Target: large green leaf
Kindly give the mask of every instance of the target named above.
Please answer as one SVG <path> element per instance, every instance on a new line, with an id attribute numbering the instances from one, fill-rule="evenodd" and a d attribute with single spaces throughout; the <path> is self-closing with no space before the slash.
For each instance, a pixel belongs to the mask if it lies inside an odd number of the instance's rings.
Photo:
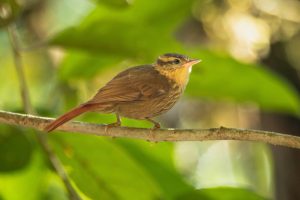
<path id="1" fill-rule="evenodd" d="M 0 173 L 18 170 L 20 170 L 24 168 L 30 163 L 31 157 L 33 151 L 31 142 L 25 134 L 25 133 L 20 130 L 22 129 L 5 126 L 0 126 Z"/>
<path id="2" fill-rule="evenodd" d="M 101 53 L 103 56 L 112 55 L 127 57 L 133 57 L 138 56 L 147 58 L 152 57 L 159 52 L 163 52 L 175 48 L 176 43 L 172 41 L 169 35 L 143 25 L 138 25 L 122 20 L 117 20 L 105 19 L 107 20 L 96 21 L 83 27 L 69 28 L 55 38 L 52 43 L 61 45 L 70 48 L 82 49 L 91 52 Z"/>
<path id="3" fill-rule="evenodd" d="M 155 181 L 144 168 L 144 167 L 135 162 L 119 145 L 115 145 L 113 141 L 102 139 L 98 137 L 89 137 L 78 135 L 66 135 L 60 135 L 54 138 L 55 139 L 56 151 L 60 157 L 69 173 L 79 189 L 88 197 L 94 199 L 132 199 L 134 194 L 136 199 L 154 199 L 162 195 L 162 191 L 155 182 Z"/>
<path id="4" fill-rule="evenodd" d="M 175 169 L 173 159 L 173 145 L 170 143 L 165 143 L 149 144 L 149 142 L 134 141 L 126 140 L 117 140 L 116 142 L 124 147 L 124 150 L 137 162 L 146 169 L 148 173 L 152 175 L 156 182 L 163 191 L 163 195 L 162 199 L 174 199 L 179 196 L 188 191 L 192 191 L 195 189 L 186 183 L 183 176 Z"/>
<path id="5" fill-rule="evenodd" d="M 95 51 L 105 55 L 109 54 L 135 57 L 137 56 L 147 58 L 152 57 L 158 53 L 176 49 L 177 43 L 174 37 L 170 37 L 179 23 L 187 17 L 190 10 L 192 1 L 191 0 L 187 1 L 147 1 L 143 0 L 135 3 L 127 9 L 120 11 L 109 10 L 103 7 L 98 7 L 87 17 L 83 21 L 79 26 L 68 29 L 57 35 L 51 42 L 52 44 L 72 48 L 83 49 L 87 51 Z"/>
<path id="6" fill-rule="evenodd" d="M 96 3 L 100 5 L 106 5 L 112 8 L 123 8 L 129 6 L 129 2 L 126 0 L 92 0 Z"/>
<path id="7" fill-rule="evenodd" d="M 206 189 L 196 190 L 193 192 L 185 194 L 178 198 L 176 199 L 179 200 L 197 200 L 201 199 L 216 200 L 266 200 L 266 198 L 264 198 L 258 195 L 247 189 L 239 188 L 223 187 L 219 187 L 221 188 L 210 188 Z"/>
<path id="8" fill-rule="evenodd" d="M 199 51 L 195 55 L 203 60 L 203 62 L 195 66 L 190 79 L 190 82 L 187 88 L 187 95 L 198 97 L 206 97 L 212 99 L 229 99 L 241 102 L 255 102 L 263 109 L 271 111 L 278 111 L 288 113 L 292 113 L 296 115 L 300 115 L 300 102 L 299 95 L 296 91 L 286 80 L 266 69 L 262 65 L 247 64 L 243 64 L 234 60 L 231 58 L 206 51 Z"/>
<path id="9" fill-rule="evenodd" d="M 36 134 L 31 131 L 26 132 L 18 128 L 1 125 L 0 128 L 0 198 L 12 200 L 22 200 L 25 196 L 27 200 L 45 199 L 52 200 L 67 200 L 67 195 L 64 186 L 62 182 L 55 173 L 48 169 L 45 158 L 41 149 L 33 138 L 36 138 L 31 134 Z"/>
<path id="10" fill-rule="evenodd" d="M 27 200 L 31 200 L 42 199 L 43 194 L 46 190 L 47 186 L 45 184 L 45 177 L 47 169 L 45 167 L 44 163 L 43 158 L 39 152 L 35 152 L 30 162 L 26 167 L 21 170 L 15 171 L 12 173 L 0 173 L 0 195 L 3 199 L 16 200 L 21 200 L 26 197 Z M 16 148 L 16 146 L 12 146 L 11 148 Z"/>
<path id="11" fill-rule="evenodd" d="M 79 189 L 89 198 L 94 199 L 181 199 L 224 200 L 230 199 L 261 200 L 266 199 L 247 189 L 239 188 L 216 188 L 196 190 L 185 182 L 183 177 L 177 171 L 174 166 L 172 157 L 173 149 L 173 145 L 169 143 L 152 144 L 147 142 L 135 141 L 124 139 L 110 140 L 93 136 L 88 136 L 63 134 L 52 136 L 56 151 L 63 162 L 71 178 Z"/>
<path id="12" fill-rule="evenodd" d="M 56 151 L 62 160 L 71 177 L 79 189 L 88 197 L 94 199 L 173 199 L 185 193 L 193 191 L 193 187 L 185 183 L 182 176 L 177 171 L 174 166 L 172 158 L 173 149 L 173 145 L 169 143 L 152 144 L 147 142 L 124 140 L 109 140 L 97 137 L 89 137 L 78 135 L 72 135 L 64 134 L 53 137 L 53 142 L 56 147 Z"/>
<path id="13" fill-rule="evenodd" d="M 122 60 L 121 59 L 117 57 L 117 56 L 105 55 L 104 56 L 95 54 L 96 53 L 89 53 L 81 51 L 76 51 L 72 50 L 74 51 L 69 51 L 68 54 L 63 61 L 59 69 L 59 76 L 61 80 L 67 80 L 81 78 L 92 78 L 100 72 L 109 67 L 115 65 Z"/>

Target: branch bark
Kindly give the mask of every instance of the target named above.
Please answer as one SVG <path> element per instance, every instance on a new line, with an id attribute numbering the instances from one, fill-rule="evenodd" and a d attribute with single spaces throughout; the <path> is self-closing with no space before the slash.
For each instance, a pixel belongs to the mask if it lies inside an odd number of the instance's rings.
<path id="1" fill-rule="evenodd" d="M 268 131 L 254 130 L 230 128 L 220 127 L 221 128 L 201 129 L 184 129 L 180 130 L 170 129 L 156 129 L 156 130 L 140 128 L 118 127 L 112 127 L 108 128 L 104 125 L 79 122 L 71 122 L 63 125 L 56 130 L 74 132 L 91 135 L 133 138 L 156 142 L 163 141 L 196 141 L 219 140 L 235 140 L 248 141 L 263 142 L 269 144 L 300 149 L 300 137 Z M 33 128 L 42 131 L 47 124 L 54 120 L 53 118 L 48 118 L 24 114 L 13 113 L 11 112 L 0 111 L 0 123 Z"/>

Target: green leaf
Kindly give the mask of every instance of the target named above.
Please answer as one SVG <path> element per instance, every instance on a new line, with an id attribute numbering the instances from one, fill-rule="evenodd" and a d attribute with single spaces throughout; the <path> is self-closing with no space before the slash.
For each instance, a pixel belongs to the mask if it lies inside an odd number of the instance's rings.
<path id="1" fill-rule="evenodd" d="M 190 96 L 201 97 L 206 97 L 212 99 L 229 99 L 241 102 L 255 102 L 263 109 L 269 111 L 275 111 L 295 114 L 296 115 L 300 115 L 300 100 L 299 95 L 293 87 L 283 79 L 277 75 L 274 74 L 260 65 L 250 64 L 242 64 L 229 57 L 220 55 L 207 51 L 199 51 L 196 57 L 201 58 L 203 62 L 195 66 L 192 73 L 189 84 L 186 91 Z"/>
<path id="2" fill-rule="evenodd" d="M 102 139 L 98 137 L 89 137 L 78 135 L 73 135 L 65 134 L 54 137 L 55 141 L 56 151 L 63 162 L 70 175 L 78 188 L 88 197 L 92 199 L 132 199 L 134 194 L 135 199 L 155 199 L 161 195 L 161 190 L 155 182 L 154 180 L 143 167 L 134 161 L 121 147 L 110 140 Z"/>
<path id="3" fill-rule="evenodd" d="M 98 54 L 94 54 L 80 51 L 76 51 L 72 50 L 74 51 L 69 51 L 67 56 L 64 59 L 59 69 L 59 75 L 60 79 L 65 80 L 77 78 L 92 78 L 102 71 L 108 67 L 117 63 L 122 59 L 116 56 L 112 56 L 108 55 L 102 56 Z"/>
<path id="4" fill-rule="evenodd" d="M 126 57 L 134 57 L 152 58 L 163 52 L 178 49 L 178 44 L 173 34 L 176 28 L 182 20 L 189 16 L 192 0 L 186 1 L 147 1 L 143 0 L 135 3 L 127 9 L 120 11 L 115 11 L 100 7 L 97 8 L 87 17 L 83 21 L 80 25 L 66 30 L 60 33 L 52 39 L 51 44 L 63 46 L 69 48 L 73 48 L 85 50 L 90 52 L 92 51 L 106 55 L 108 54 Z"/>
<path id="5" fill-rule="evenodd" d="M 9 173 L 0 173 L 0 195 L 3 199 L 16 200 L 23 200 L 26 196 L 26 200 L 33 200 L 42 199 L 45 188 L 47 188 L 47 185 L 45 185 L 45 177 L 47 170 L 44 163 L 44 159 L 38 151 L 35 151 L 30 162 L 27 167 L 20 170 Z M 11 148 L 16 148 L 16 146 L 11 146 Z"/>
<path id="6" fill-rule="evenodd" d="M 137 56 L 147 58 L 157 56 L 158 52 L 164 52 L 170 49 L 176 48 L 176 44 L 168 35 L 147 26 L 133 24 L 122 20 L 102 20 L 87 25 L 82 28 L 80 27 L 67 29 L 62 33 L 52 40 L 52 44 L 58 44 L 68 48 L 83 49 L 87 51 L 100 53 L 104 56 L 111 55 L 134 58 Z M 84 37 L 84 35 L 88 35 L 88 37 Z"/>
<path id="7" fill-rule="evenodd" d="M 92 0 L 96 3 L 100 5 L 106 5 L 112 8 L 127 8 L 125 7 L 129 6 L 129 2 L 126 0 Z"/>
<path id="8" fill-rule="evenodd" d="M 266 198 L 264 198 L 256 194 L 248 189 L 238 188 L 224 187 L 220 187 L 218 188 L 211 188 L 207 189 L 195 190 L 194 192 L 183 195 L 180 197 L 176 199 L 179 200 L 200 200 L 198 199 L 205 200 L 266 200 Z"/>
<path id="9" fill-rule="evenodd" d="M 193 187 L 187 184 L 175 168 L 173 162 L 172 156 L 173 152 L 173 145 L 169 143 L 152 144 L 147 142 L 127 140 L 123 139 L 113 140 L 108 140 L 103 138 L 77 135 L 62 134 L 64 135 L 57 135 L 52 138 L 57 152 L 70 176 L 80 190 L 88 197 L 94 199 L 174 199 L 178 196 L 193 190 Z"/>
<path id="10" fill-rule="evenodd" d="M 33 149 L 31 143 L 25 134 L 20 131 L 20 129 L 12 127 L 4 126 L 0 126 L 0 164 L 0 172 L 6 172 L 18 170 L 25 168 L 30 162 Z"/>
<path id="11" fill-rule="evenodd" d="M 178 196 L 188 191 L 192 191 L 195 189 L 190 185 L 189 185 L 184 181 L 184 177 L 177 171 L 174 165 L 173 156 L 173 144 L 169 143 L 165 143 L 149 144 L 149 142 L 137 141 L 127 140 L 123 139 L 121 140 L 117 140 L 116 142 L 124 147 L 124 149 L 131 157 L 148 171 L 152 176 L 163 192 L 163 199 L 174 199 Z"/>

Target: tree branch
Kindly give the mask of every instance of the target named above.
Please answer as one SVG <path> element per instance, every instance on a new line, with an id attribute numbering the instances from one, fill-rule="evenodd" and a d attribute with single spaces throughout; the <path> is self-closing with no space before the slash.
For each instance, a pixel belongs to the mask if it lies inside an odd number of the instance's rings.
<path id="1" fill-rule="evenodd" d="M 300 149 L 300 137 L 280 133 L 256 130 L 238 129 L 221 127 L 219 128 L 203 129 L 196 130 L 190 129 L 177 130 L 173 129 L 159 129 L 155 130 L 139 128 L 115 127 L 108 128 L 104 125 L 79 122 L 72 122 L 61 126 L 57 130 L 72 132 L 79 132 L 83 134 L 103 136 L 133 138 L 156 142 L 161 141 L 196 141 L 219 140 L 235 140 L 248 141 L 263 142 L 269 144 L 282 146 Z M 0 123 L 15 125 L 33 128 L 42 131 L 44 127 L 55 119 L 29 115 L 0 111 Z"/>

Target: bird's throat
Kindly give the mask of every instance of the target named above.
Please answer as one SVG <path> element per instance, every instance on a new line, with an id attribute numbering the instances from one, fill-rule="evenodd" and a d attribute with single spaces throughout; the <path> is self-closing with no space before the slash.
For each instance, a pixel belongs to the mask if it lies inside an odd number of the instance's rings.
<path id="1" fill-rule="evenodd" d="M 182 67 L 177 69 L 169 70 L 158 70 L 160 74 L 161 74 L 165 76 L 170 80 L 174 81 L 176 84 L 180 86 L 185 87 L 189 79 L 189 76 L 192 69 L 192 66 L 188 67 Z"/>

